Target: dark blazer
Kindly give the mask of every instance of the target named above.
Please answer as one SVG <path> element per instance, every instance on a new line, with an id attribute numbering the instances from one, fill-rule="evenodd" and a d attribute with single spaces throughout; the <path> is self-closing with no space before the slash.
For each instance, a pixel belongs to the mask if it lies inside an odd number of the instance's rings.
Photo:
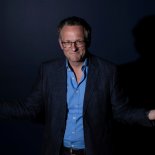
<path id="1" fill-rule="evenodd" d="M 128 106 L 128 99 L 123 90 L 120 84 L 119 79 L 118 73 L 115 65 L 111 63 L 92 55 L 88 55 L 89 63 L 88 75 L 84 100 L 83 113 L 84 136 L 86 149 L 86 155 L 112 155 L 112 143 L 111 139 L 112 125 L 112 119 L 114 118 L 124 123 L 135 124 L 140 124 L 146 126 L 152 126 L 151 122 L 147 119 L 146 115 L 146 111 L 143 109 L 133 109 Z M 44 116 L 45 128 L 45 136 L 44 155 L 58 155 L 62 145 L 65 129 L 67 112 L 68 112 L 66 100 L 67 85 L 66 62 L 65 59 L 55 60 L 46 62 L 42 64 L 39 76 L 33 91 L 29 97 L 24 101 L 16 101 L 14 105 L 7 102 L 0 103 L 0 117 L 22 118 L 26 118 L 35 119 Z"/>

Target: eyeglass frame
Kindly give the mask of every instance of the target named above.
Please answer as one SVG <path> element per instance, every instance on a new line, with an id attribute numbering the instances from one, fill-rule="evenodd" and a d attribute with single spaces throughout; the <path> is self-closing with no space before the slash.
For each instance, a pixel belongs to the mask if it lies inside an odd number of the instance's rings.
<path id="1" fill-rule="evenodd" d="M 69 41 L 61 41 L 63 47 L 66 48 L 71 48 L 73 44 L 77 47 L 80 47 L 78 48 L 83 47 L 84 47 L 86 43 L 86 41 L 84 40 L 77 40 L 73 42 Z M 78 46 L 78 44 L 79 44 L 79 45 Z"/>

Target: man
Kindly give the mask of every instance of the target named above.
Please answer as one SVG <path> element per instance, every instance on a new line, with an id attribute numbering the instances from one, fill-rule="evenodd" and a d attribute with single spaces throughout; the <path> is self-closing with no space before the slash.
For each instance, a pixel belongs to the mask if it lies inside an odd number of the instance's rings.
<path id="1" fill-rule="evenodd" d="M 120 84 L 116 67 L 112 64 L 93 55 L 88 52 L 91 40 L 91 29 L 87 22 L 83 19 L 78 17 L 69 17 L 60 22 L 58 26 L 59 38 L 59 43 L 62 50 L 64 52 L 65 58 L 46 62 L 42 64 L 39 77 L 36 86 L 31 95 L 24 102 L 15 102 L 13 107 L 11 103 L 1 103 L 0 108 L 0 116 L 5 117 L 21 117 L 35 119 L 39 116 L 45 116 L 45 136 L 44 155 L 112 155 L 111 143 L 112 119 L 114 118 L 124 123 L 134 124 L 138 124 L 150 127 L 152 126 L 155 118 L 155 110 L 148 111 L 142 108 L 140 109 L 131 108 L 128 104 L 128 99 L 123 90 Z"/>

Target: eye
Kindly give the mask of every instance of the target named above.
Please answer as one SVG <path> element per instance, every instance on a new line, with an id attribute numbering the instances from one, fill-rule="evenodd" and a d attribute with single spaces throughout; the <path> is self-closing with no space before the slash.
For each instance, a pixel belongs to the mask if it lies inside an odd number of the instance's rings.
<path id="1" fill-rule="evenodd" d="M 73 42 L 69 41 L 64 42 L 66 41 L 63 42 L 62 40 L 62 44 L 64 48 L 68 48 L 72 47 L 73 43 L 75 45 L 73 46 L 82 47 L 85 45 L 85 41 L 81 40 L 78 40 Z"/>

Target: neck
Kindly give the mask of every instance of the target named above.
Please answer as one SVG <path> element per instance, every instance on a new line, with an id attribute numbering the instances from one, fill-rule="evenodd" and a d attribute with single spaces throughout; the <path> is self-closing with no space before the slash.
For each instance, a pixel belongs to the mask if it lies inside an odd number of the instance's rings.
<path id="1" fill-rule="evenodd" d="M 74 70 L 81 69 L 82 65 L 84 61 L 80 61 L 82 62 L 69 62 L 70 67 Z"/>

